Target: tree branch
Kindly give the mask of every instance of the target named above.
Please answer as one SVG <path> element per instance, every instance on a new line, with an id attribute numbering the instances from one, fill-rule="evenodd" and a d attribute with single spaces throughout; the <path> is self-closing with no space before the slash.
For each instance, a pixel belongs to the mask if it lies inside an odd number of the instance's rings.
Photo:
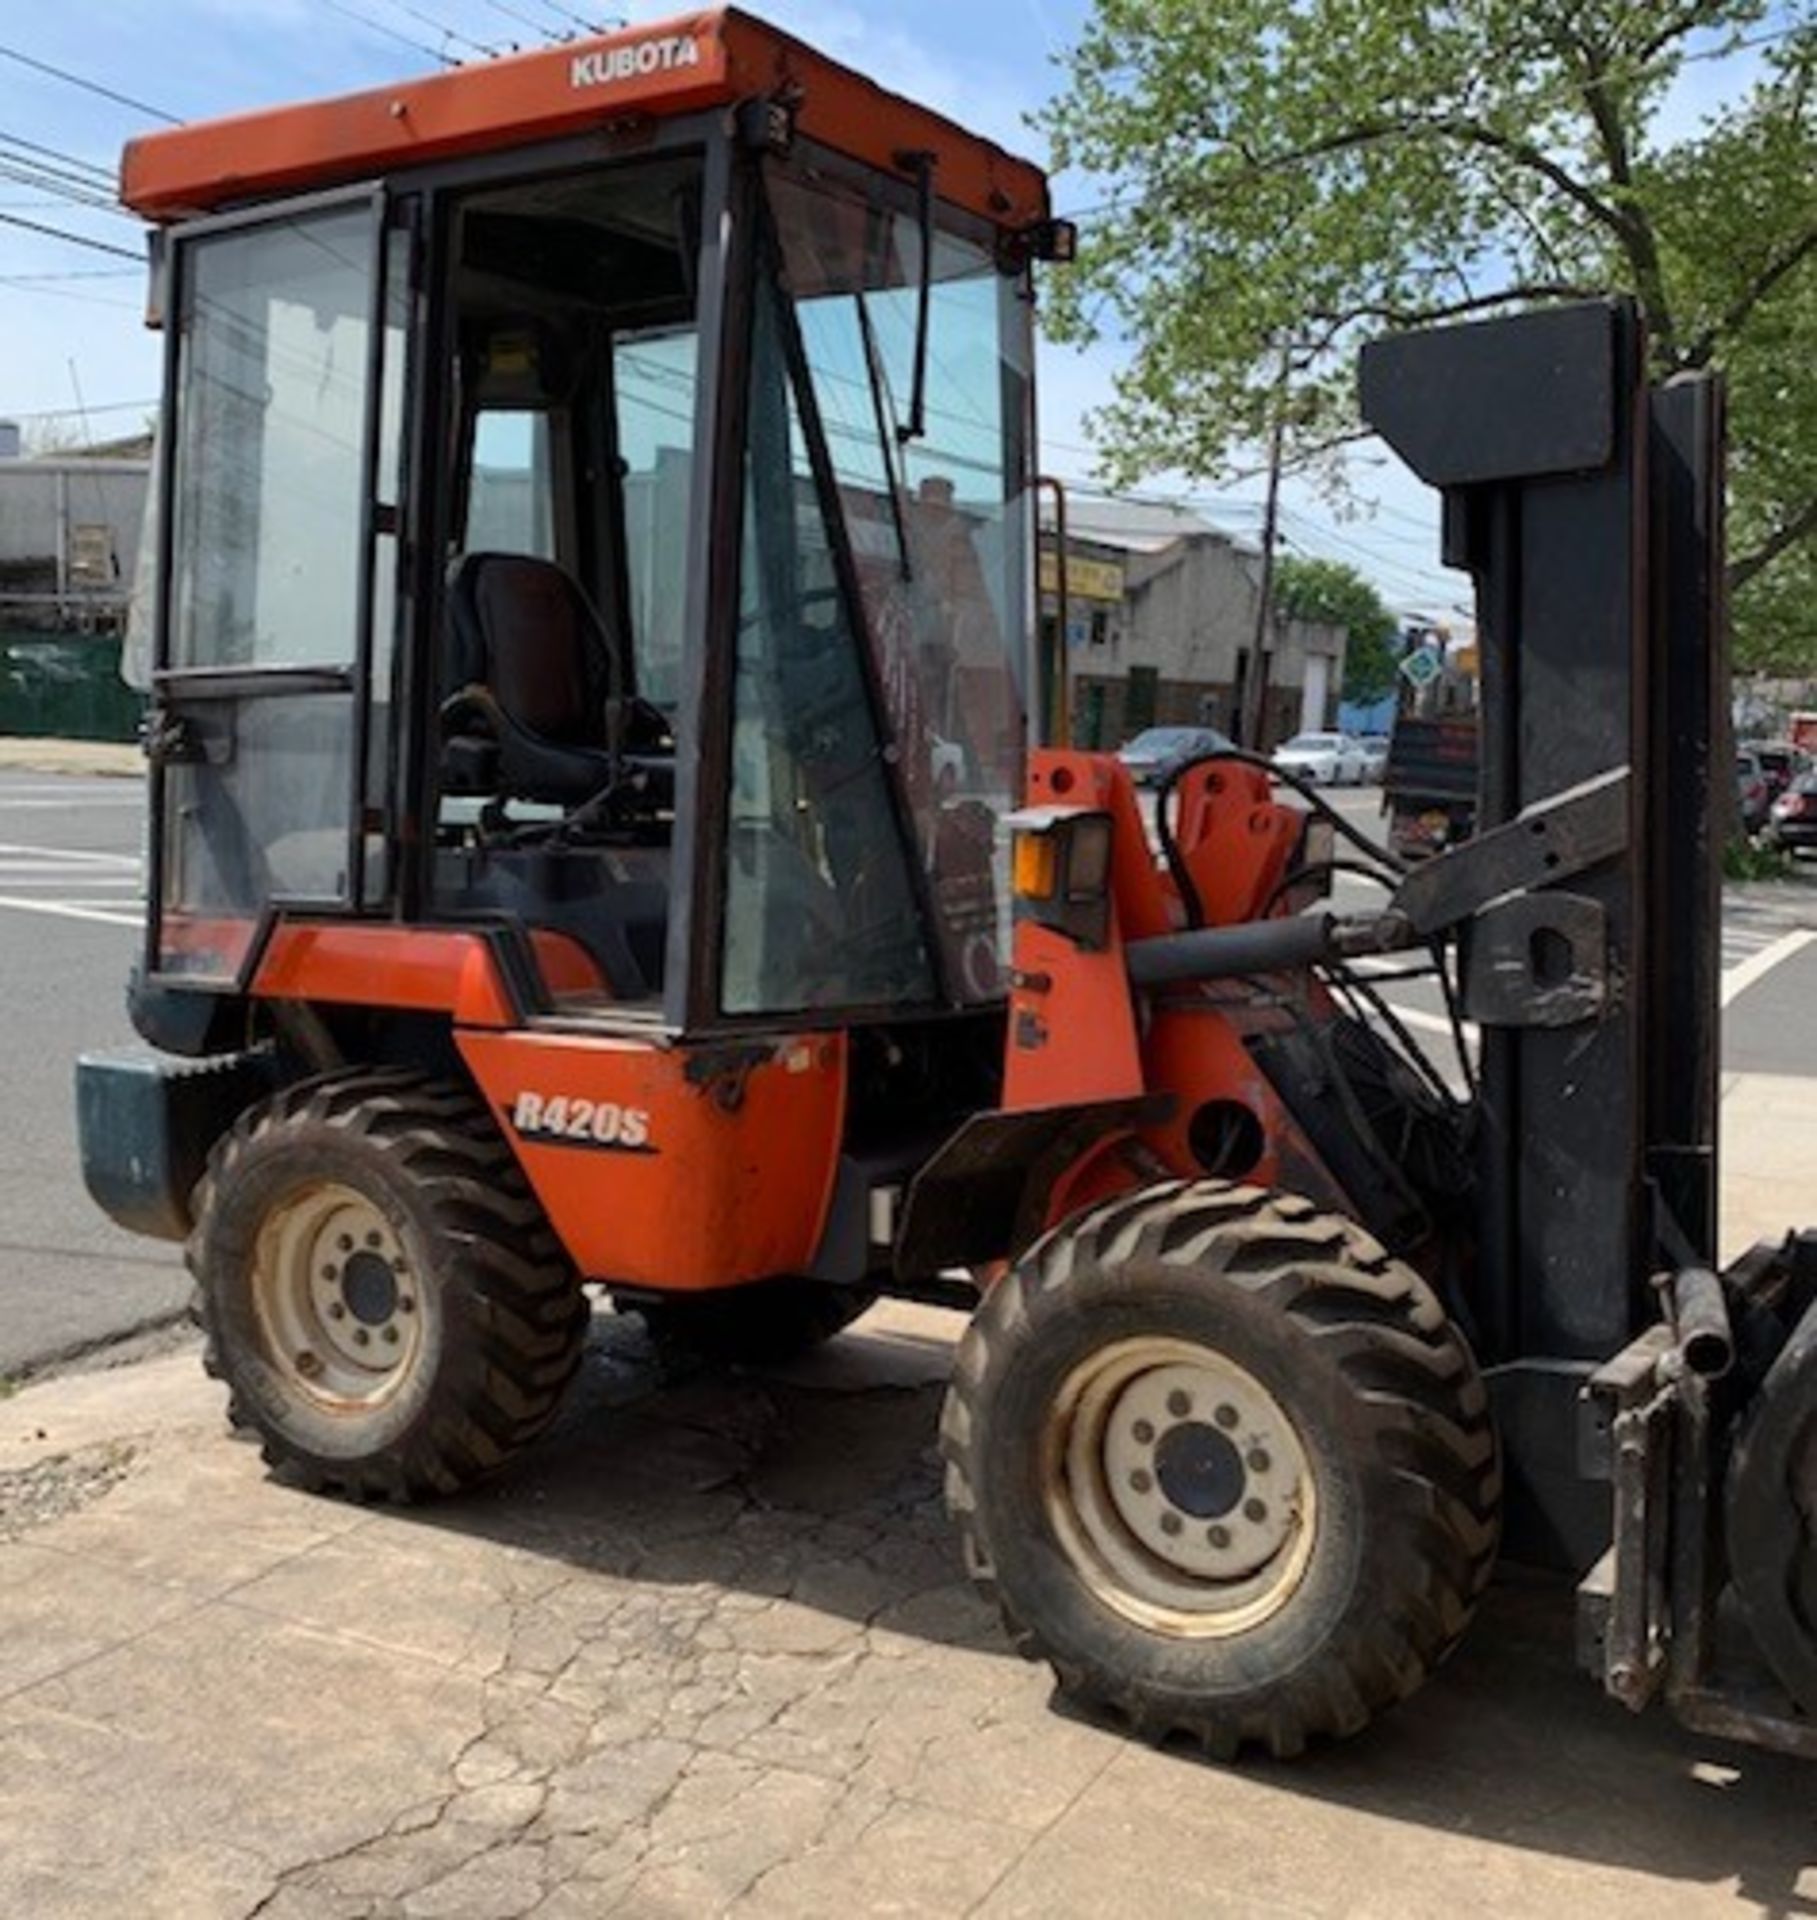
<path id="1" fill-rule="evenodd" d="M 1674 41 L 1694 31 L 1727 11 L 1725 0 L 1693 0 L 1681 12 L 1640 44 L 1632 55 L 1632 64 L 1637 67 L 1647 66 Z"/>
<path id="2" fill-rule="evenodd" d="M 1817 497 L 1813 497 L 1750 553 L 1732 562 L 1728 569 L 1727 580 L 1731 593 L 1745 585 L 1789 550 L 1817 531 Z"/>
<path id="3" fill-rule="evenodd" d="M 1608 290 L 1560 280 L 1515 283 L 1498 291 L 1432 305 L 1402 307 L 1381 303 L 1366 303 L 1353 306 L 1341 314 L 1315 313 L 1310 318 L 1333 325 L 1334 330 L 1358 320 L 1375 319 L 1400 328 L 1428 325 L 1521 302 L 1599 298 Z"/>
<path id="4" fill-rule="evenodd" d="M 1817 226 L 1813 226 L 1776 259 L 1768 264 L 1721 317 L 1698 336 L 1685 351 L 1685 365 L 1699 368 L 1707 363 L 1718 343 L 1738 330 L 1762 299 L 1806 258 L 1817 252 Z"/>
<path id="5" fill-rule="evenodd" d="M 1674 323 L 1665 289 L 1664 273 L 1653 225 L 1636 198 L 1627 130 L 1623 123 L 1620 107 L 1610 90 L 1608 70 L 1601 51 L 1580 43 L 1585 67 L 1583 98 L 1603 151 L 1610 178 L 1619 197 L 1617 228 L 1634 274 L 1635 288 L 1657 349 L 1669 366 L 1678 362 Z"/>
<path id="6" fill-rule="evenodd" d="M 1393 138 L 1438 137 L 1495 151 L 1540 175 L 1598 222 L 1627 242 L 1631 220 L 1542 149 L 1521 138 L 1465 116 L 1416 117 L 1362 121 L 1297 149 L 1272 155 L 1257 155 L 1239 144 L 1246 169 L 1255 174 L 1283 170 Z"/>

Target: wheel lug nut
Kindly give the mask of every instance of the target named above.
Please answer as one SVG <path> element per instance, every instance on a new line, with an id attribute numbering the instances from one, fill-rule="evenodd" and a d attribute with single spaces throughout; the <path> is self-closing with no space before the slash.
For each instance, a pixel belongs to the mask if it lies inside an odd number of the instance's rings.
<path id="1" fill-rule="evenodd" d="M 1152 1424 L 1146 1420 L 1138 1420 L 1134 1424 L 1132 1430 L 1133 1437 L 1139 1445 L 1150 1445 L 1155 1437 L 1155 1430 Z"/>
<path id="2" fill-rule="evenodd" d="M 365 1237 L 366 1245 L 369 1249 L 376 1250 L 382 1246 L 382 1237 L 377 1231 L 369 1231 Z"/>
<path id="3" fill-rule="evenodd" d="M 1259 1475 L 1268 1473 L 1271 1466 L 1271 1458 L 1265 1450 L 1258 1448 L 1251 1451 L 1247 1456 L 1246 1463 L 1249 1470 Z"/>
<path id="4" fill-rule="evenodd" d="M 413 1296 L 404 1295 L 399 1298 L 398 1305 L 400 1311 L 406 1313 L 414 1311 L 415 1303 Z"/>
<path id="5" fill-rule="evenodd" d="M 1153 1485 L 1152 1477 L 1147 1471 L 1138 1469 L 1129 1475 L 1129 1484 L 1133 1491 L 1142 1494 L 1149 1492 Z"/>
<path id="6" fill-rule="evenodd" d="M 344 1233 L 337 1237 L 337 1246 L 342 1253 L 351 1253 L 354 1249 L 354 1242 L 351 1236 Z"/>
<path id="7" fill-rule="evenodd" d="M 370 1343 L 370 1333 L 363 1327 L 356 1330 L 354 1337 L 356 1344 L 364 1347 Z"/>
<path id="8" fill-rule="evenodd" d="M 394 1345 L 398 1344 L 400 1337 L 398 1328 L 394 1325 L 389 1325 L 384 1329 L 383 1338 L 389 1344 Z"/>
<path id="9" fill-rule="evenodd" d="M 332 1282 L 338 1278 L 339 1270 L 334 1264 L 330 1263 L 324 1265 L 321 1270 L 320 1276 L 323 1281 Z"/>
<path id="10" fill-rule="evenodd" d="M 1228 1529 L 1221 1525 L 1213 1525 L 1208 1530 L 1208 1542 L 1215 1549 L 1226 1549 L 1230 1543 L 1230 1535 Z"/>
<path id="11" fill-rule="evenodd" d="M 330 1318 L 338 1321 L 344 1318 L 346 1313 L 345 1305 L 338 1300 L 328 1303 L 327 1312 Z"/>
<path id="12" fill-rule="evenodd" d="M 298 1372 L 306 1378 L 312 1378 L 321 1371 L 321 1363 L 314 1351 L 304 1350 L 295 1355 L 295 1365 Z"/>
<path id="13" fill-rule="evenodd" d="M 1227 1429 L 1234 1428 L 1238 1423 L 1240 1417 L 1237 1408 L 1227 1403 L 1219 1405 L 1215 1410 L 1214 1418 L 1218 1426 Z"/>
<path id="14" fill-rule="evenodd" d="M 1183 1418 L 1191 1412 L 1192 1404 L 1190 1396 L 1182 1390 L 1177 1389 L 1169 1393 L 1167 1400 L 1167 1407 L 1170 1414 L 1177 1418 Z"/>
<path id="15" fill-rule="evenodd" d="M 1182 1521 L 1177 1514 L 1170 1512 L 1162 1515 L 1160 1521 L 1161 1529 L 1170 1536 L 1178 1535 L 1182 1529 Z"/>
<path id="16" fill-rule="evenodd" d="M 1245 1503 L 1243 1511 L 1245 1518 L 1255 1525 L 1266 1521 L 1268 1511 L 1265 1502 L 1259 1499 L 1250 1499 Z"/>

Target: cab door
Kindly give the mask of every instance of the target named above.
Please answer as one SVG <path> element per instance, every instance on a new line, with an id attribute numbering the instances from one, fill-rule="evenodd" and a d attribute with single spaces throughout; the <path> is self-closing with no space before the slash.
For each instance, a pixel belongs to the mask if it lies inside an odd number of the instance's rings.
<path id="1" fill-rule="evenodd" d="M 152 974 L 194 985 L 243 985 L 268 917 L 287 908 L 347 913 L 383 903 L 389 886 L 385 821 L 396 603 L 401 431 L 411 247 L 377 192 L 362 191 L 179 229 L 171 247 L 156 650 L 150 747 L 154 768 L 147 964 Z"/>

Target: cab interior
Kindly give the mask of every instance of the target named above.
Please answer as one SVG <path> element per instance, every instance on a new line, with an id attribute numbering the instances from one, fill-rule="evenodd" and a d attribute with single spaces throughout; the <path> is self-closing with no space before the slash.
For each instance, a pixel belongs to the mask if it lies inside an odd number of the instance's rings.
<path id="1" fill-rule="evenodd" d="M 551 998 L 568 1006 L 660 1003 L 664 979 L 675 812 L 676 730 L 694 462 L 700 190 L 698 161 L 675 158 L 476 193 L 453 212 L 448 545 L 436 683 L 437 733 L 433 909 L 442 916 L 507 915 L 527 927 Z"/>

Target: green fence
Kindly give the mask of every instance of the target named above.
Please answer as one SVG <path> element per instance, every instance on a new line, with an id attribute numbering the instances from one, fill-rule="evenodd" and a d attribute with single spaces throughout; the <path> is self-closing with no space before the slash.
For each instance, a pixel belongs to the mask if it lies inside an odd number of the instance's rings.
<path id="1" fill-rule="evenodd" d="M 116 634 L 82 635 L 0 628 L 0 735 L 130 742 L 138 737 L 144 697 L 122 683 L 119 672 L 121 641 Z"/>

